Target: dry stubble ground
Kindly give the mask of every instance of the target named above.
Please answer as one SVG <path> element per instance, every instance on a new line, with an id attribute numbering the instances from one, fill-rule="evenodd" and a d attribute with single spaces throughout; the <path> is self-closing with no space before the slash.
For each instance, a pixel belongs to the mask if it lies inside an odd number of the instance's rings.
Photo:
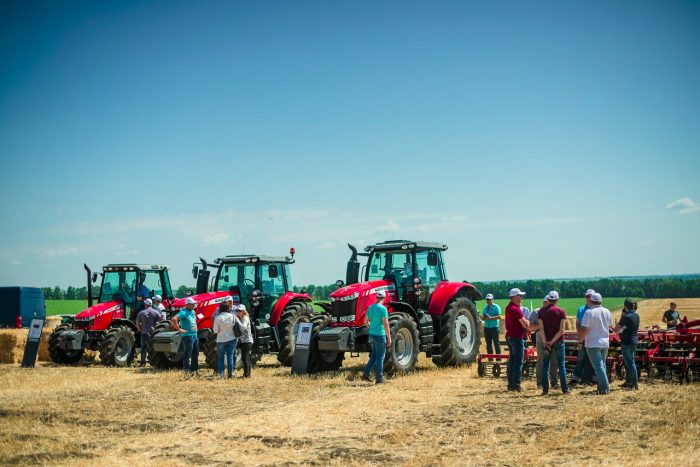
<path id="1" fill-rule="evenodd" d="M 618 390 L 616 382 L 609 397 L 594 396 L 590 389 L 577 389 L 573 395 L 538 396 L 534 381 L 526 381 L 524 394 L 506 393 L 504 379 L 477 378 L 474 368 L 436 369 L 428 359 L 421 358 L 416 372 L 379 387 L 360 382 L 358 378 L 363 359 L 349 359 L 341 372 L 321 377 L 293 377 L 267 356 L 249 380 L 220 381 L 203 376 L 189 381 L 179 372 L 105 368 L 95 364 L 87 367 L 57 367 L 46 363 L 33 370 L 23 370 L 14 365 L 0 366 L 0 464 L 44 463 L 81 465 L 166 464 L 369 464 L 424 465 L 494 464 L 521 465 L 555 463 L 575 464 L 700 465 L 700 393 L 697 385 L 643 384 L 637 393 Z"/>

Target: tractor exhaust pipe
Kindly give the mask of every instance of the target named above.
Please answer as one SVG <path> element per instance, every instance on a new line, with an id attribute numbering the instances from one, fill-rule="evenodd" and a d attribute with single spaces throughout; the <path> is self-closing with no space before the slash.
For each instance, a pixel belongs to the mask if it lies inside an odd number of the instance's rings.
<path id="1" fill-rule="evenodd" d="M 207 263 L 205 259 L 200 257 L 200 259 L 202 266 L 196 273 L 196 294 L 206 293 L 208 288 L 208 284 L 211 271 L 207 269 Z"/>
<path id="2" fill-rule="evenodd" d="M 92 288 L 92 274 L 91 269 L 86 265 L 88 264 L 84 263 L 84 269 L 86 270 L 87 276 L 87 293 L 88 307 L 92 307 L 93 305 Z"/>
<path id="3" fill-rule="evenodd" d="M 360 264 L 357 259 L 358 255 L 357 248 L 351 244 L 347 244 L 352 253 L 347 265 L 346 276 L 346 285 L 354 284 L 359 282 L 359 278 Z"/>

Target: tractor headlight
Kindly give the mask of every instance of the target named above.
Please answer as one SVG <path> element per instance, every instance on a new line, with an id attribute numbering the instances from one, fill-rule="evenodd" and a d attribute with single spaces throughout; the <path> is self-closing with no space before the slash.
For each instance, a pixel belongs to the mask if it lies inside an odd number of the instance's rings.
<path id="1" fill-rule="evenodd" d="M 338 300 L 345 302 L 343 301 L 350 301 L 358 298 L 359 296 L 359 292 L 356 292 L 352 294 L 344 297 L 342 297 Z"/>

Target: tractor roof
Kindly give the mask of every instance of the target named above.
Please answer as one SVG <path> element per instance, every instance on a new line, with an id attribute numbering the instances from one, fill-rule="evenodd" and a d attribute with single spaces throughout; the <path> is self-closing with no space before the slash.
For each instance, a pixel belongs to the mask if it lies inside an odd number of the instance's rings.
<path id="1" fill-rule="evenodd" d="M 220 258 L 215 261 L 218 264 L 245 263 L 293 263 L 294 261 L 289 257 L 248 254 L 249 255 L 231 255 Z"/>
<path id="2" fill-rule="evenodd" d="M 365 247 L 365 252 L 378 251 L 413 250 L 439 249 L 443 251 L 448 249 L 446 244 L 434 242 L 427 242 L 403 240 L 390 240 Z"/>
<path id="3" fill-rule="evenodd" d="M 126 263 L 124 264 L 110 264 L 103 267 L 103 271 L 134 271 L 138 270 L 145 271 L 160 271 L 168 268 L 164 265 L 148 264 L 144 264 Z"/>

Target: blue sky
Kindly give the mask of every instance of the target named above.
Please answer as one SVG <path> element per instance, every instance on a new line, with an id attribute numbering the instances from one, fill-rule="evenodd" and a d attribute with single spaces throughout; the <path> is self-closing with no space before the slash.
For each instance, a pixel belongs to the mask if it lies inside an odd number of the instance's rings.
<path id="1" fill-rule="evenodd" d="M 362 245 L 395 237 L 446 242 L 448 274 L 454 281 L 700 272 L 700 2 L 274 2 L 19 2 L 0 4 L 0 213 L 0 285 L 83 285 L 83 261 L 95 267 L 112 262 L 168 263 L 175 284 L 194 283 L 189 274 L 193 260 L 245 252 L 281 254 L 294 245 L 298 252 L 294 273 L 296 283 L 329 283 L 344 276 L 348 241 Z"/>

